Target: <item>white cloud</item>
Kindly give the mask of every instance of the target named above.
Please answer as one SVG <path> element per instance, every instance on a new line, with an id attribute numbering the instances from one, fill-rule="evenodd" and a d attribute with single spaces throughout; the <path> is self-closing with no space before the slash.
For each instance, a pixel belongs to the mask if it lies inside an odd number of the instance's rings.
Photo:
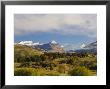
<path id="1" fill-rule="evenodd" d="M 15 14 L 14 20 L 15 22 L 14 21 L 15 29 L 15 34 L 18 35 L 19 35 L 37 32 L 56 32 L 61 34 L 65 34 L 69 35 L 67 34 L 78 35 L 83 35 L 91 37 L 96 37 L 97 31 L 96 32 L 97 26 L 97 17 L 96 19 L 97 15 L 95 14 L 46 14 L 42 15 L 38 14 L 40 15 L 34 14 L 36 15 L 26 14 Z"/>

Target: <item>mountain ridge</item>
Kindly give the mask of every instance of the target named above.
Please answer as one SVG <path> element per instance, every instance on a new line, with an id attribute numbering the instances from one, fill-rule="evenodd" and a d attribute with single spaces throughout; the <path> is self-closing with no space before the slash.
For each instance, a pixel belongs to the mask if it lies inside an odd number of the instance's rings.
<path id="1" fill-rule="evenodd" d="M 63 45 L 61 45 L 55 41 L 53 39 L 51 42 L 45 43 L 40 44 L 39 42 L 33 43 L 33 41 L 22 41 L 18 43 L 17 44 L 30 46 L 36 49 L 40 49 L 39 48 L 45 51 L 46 52 L 56 52 L 63 53 L 64 51 L 63 47 L 61 46 Z"/>
<path id="2" fill-rule="evenodd" d="M 97 41 L 93 42 L 92 42 L 86 45 L 84 43 L 83 46 L 82 45 L 80 49 L 72 50 L 67 50 L 69 51 L 64 50 L 64 46 L 61 45 L 57 42 L 53 40 L 51 42 L 45 43 L 41 43 L 37 42 L 35 43 L 32 41 L 22 41 L 18 43 L 15 44 L 17 44 L 30 46 L 34 48 L 35 49 L 40 49 L 45 52 L 57 52 L 62 53 L 66 52 L 71 53 L 88 53 L 86 52 L 91 53 L 92 53 L 96 54 L 97 52 Z"/>
<path id="3" fill-rule="evenodd" d="M 97 54 L 97 41 L 91 43 L 87 45 L 86 45 L 82 48 L 74 51 L 74 52 L 81 53 L 88 53 Z"/>

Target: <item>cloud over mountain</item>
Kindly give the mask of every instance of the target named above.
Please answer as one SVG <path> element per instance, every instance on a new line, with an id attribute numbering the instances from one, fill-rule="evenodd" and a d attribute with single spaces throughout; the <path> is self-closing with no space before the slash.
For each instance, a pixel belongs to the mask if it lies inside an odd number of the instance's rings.
<path id="1" fill-rule="evenodd" d="M 22 35 L 38 32 L 52 32 L 57 33 L 63 35 L 82 35 L 90 37 L 96 37 L 97 32 L 96 28 L 97 30 L 97 15 L 95 14 L 15 14 L 14 17 L 14 21 L 15 35 Z"/>

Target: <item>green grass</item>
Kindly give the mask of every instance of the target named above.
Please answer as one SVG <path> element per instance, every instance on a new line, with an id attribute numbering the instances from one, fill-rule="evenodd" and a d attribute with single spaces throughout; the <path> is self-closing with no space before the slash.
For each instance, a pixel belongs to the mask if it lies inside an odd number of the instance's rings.
<path id="1" fill-rule="evenodd" d="M 59 76 L 61 74 L 56 71 L 52 71 L 41 68 L 40 69 L 30 68 L 15 68 L 14 73 L 15 76 Z"/>
<path id="2" fill-rule="evenodd" d="M 27 68 L 16 68 L 14 71 L 14 75 L 17 76 L 31 76 L 32 74 L 32 70 L 31 70 Z"/>
<path id="3" fill-rule="evenodd" d="M 69 73 L 70 75 L 75 76 L 92 76 L 93 75 L 91 71 L 92 70 L 90 70 L 85 67 L 76 67 L 72 69 Z"/>

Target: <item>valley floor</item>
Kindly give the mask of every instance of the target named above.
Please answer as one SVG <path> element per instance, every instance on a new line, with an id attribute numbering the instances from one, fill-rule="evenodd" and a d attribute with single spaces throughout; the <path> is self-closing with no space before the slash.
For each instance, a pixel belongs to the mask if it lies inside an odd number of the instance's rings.
<path id="1" fill-rule="evenodd" d="M 14 75 L 17 76 L 96 76 L 97 74 L 97 63 L 96 59 L 97 60 L 95 56 L 93 55 L 89 56 L 91 55 L 87 56 L 81 57 L 72 56 L 68 58 L 68 57 L 63 58 L 49 59 L 44 60 L 40 61 L 32 62 L 31 61 L 27 62 L 15 62 L 14 65 Z"/>

